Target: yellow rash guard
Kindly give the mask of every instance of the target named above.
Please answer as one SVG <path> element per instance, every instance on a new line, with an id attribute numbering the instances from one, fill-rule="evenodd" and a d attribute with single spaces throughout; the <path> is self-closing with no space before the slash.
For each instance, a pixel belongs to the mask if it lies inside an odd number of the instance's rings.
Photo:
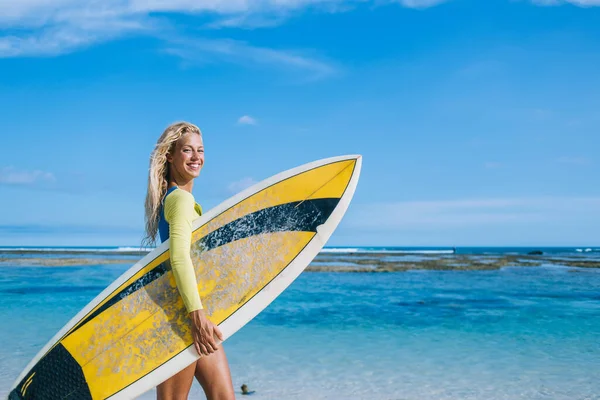
<path id="1" fill-rule="evenodd" d="M 196 277 L 190 254 L 192 230 L 192 222 L 202 214 L 202 208 L 196 203 L 192 194 L 182 189 L 171 187 L 166 194 L 164 200 L 159 223 L 159 231 L 162 242 L 170 238 L 170 259 L 172 271 L 181 296 L 188 313 L 203 308 L 198 291 Z"/>

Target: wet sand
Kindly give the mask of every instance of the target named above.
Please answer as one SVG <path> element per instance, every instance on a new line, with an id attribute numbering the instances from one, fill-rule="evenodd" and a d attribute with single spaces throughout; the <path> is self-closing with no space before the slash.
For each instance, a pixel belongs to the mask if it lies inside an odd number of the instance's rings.
<path id="1" fill-rule="evenodd" d="M 393 260 L 385 260 L 390 258 L 390 254 L 384 253 L 357 253 L 352 255 L 352 262 L 346 254 L 342 260 L 349 260 L 345 264 L 339 261 L 340 256 L 325 254 L 319 254 L 307 269 L 307 271 L 324 272 L 338 271 L 351 272 L 389 272 L 415 270 L 495 270 L 505 267 L 533 267 L 545 265 L 590 268 L 600 268 L 600 260 L 593 260 L 575 257 L 570 258 L 539 255 L 480 255 L 474 254 L 464 255 L 460 254 L 442 255 L 420 255 L 417 260 L 409 256 L 398 256 Z M 338 257 L 337 266 L 331 266 L 323 263 L 333 262 Z"/>

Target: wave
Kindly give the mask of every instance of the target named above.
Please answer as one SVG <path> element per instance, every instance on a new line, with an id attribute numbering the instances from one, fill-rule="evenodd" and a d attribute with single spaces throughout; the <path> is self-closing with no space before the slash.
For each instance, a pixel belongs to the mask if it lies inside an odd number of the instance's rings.
<path id="1" fill-rule="evenodd" d="M 114 250 L 117 252 L 123 252 L 142 251 L 147 251 L 149 252 L 155 249 L 154 247 L 144 247 L 146 248 L 140 247 L 118 247 L 118 248 Z"/>
<path id="2" fill-rule="evenodd" d="M 123 246 L 121 247 L 0 247 L 0 252 L 7 253 L 30 253 L 79 254 L 120 254 L 149 252 L 155 249 L 147 246 L 147 248 L 130 246 Z M 441 249 L 421 249 L 399 248 L 373 247 L 326 247 L 321 250 L 321 253 L 349 254 L 356 253 L 375 253 L 398 254 L 453 254 L 455 250 Z"/>
<path id="3" fill-rule="evenodd" d="M 323 248 L 320 252 L 327 253 L 349 253 L 360 252 L 364 252 L 364 250 L 363 249 L 353 248 Z"/>
<path id="4" fill-rule="evenodd" d="M 71 253 L 82 252 L 109 251 L 111 249 L 99 248 L 75 248 L 63 247 L 65 248 L 51 247 L 0 247 L 0 251 L 5 252 L 42 252 L 46 253 L 53 252 L 69 252 Z"/>
<path id="5" fill-rule="evenodd" d="M 326 254 L 379 254 L 448 255 L 456 253 L 461 254 L 510 254 L 514 255 L 527 254 L 533 250 L 543 251 L 545 255 L 572 254 L 579 254 L 588 257 L 595 257 L 600 251 L 596 246 L 586 247 L 546 247 L 534 248 L 484 247 L 461 247 L 456 249 L 439 247 L 420 248 L 385 246 L 366 246 L 340 247 L 332 246 L 322 248 L 321 253 Z M 129 246 L 110 246 L 70 247 L 66 246 L 56 247 L 28 247 L 24 246 L 16 247 L 0 247 L 0 253 L 33 254 L 73 254 L 126 255 L 142 255 L 156 249 L 153 247 Z"/>
<path id="6" fill-rule="evenodd" d="M 410 254 L 454 254 L 454 250 L 404 250 L 400 251 L 396 251 L 399 253 Z"/>
<path id="7" fill-rule="evenodd" d="M 5 253 L 33 254 L 37 253 L 52 254 L 52 253 L 57 254 L 127 254 L 149 252 L 155 248 L 131 247 L 0 247 L 0 252 Z"/>
<path id="8" fill-rule="evenodd" d="M 448 250 L 442 249 L 436 250 L 414 249 L 401 249 L 379 248 L 375 247 L 355 248 L 337 248 L 335 247 L 329 248 L 326 247 L 321 250 L 321 253 L 347 253 L 345 254 L 354 253 L 375 253 L 398 254 L 453 254 L 455 250 Z"/>

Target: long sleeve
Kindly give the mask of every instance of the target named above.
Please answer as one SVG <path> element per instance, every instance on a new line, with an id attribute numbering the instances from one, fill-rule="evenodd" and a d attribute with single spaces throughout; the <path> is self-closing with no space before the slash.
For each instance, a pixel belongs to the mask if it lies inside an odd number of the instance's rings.
<path id="1" fill-rule="evenodd" d="M 193 195 L 185 190 L 180 189 L 172 192 L 166 197 L 164 205 L 164 211 L 165 219 L 169 224 L 170 252 L 170 257 L 171 265 L 178 289 L 188 313 L 189 312 L 203 308 L 198 291 L 196 278 L 190 254 L 192 230 L 192 221 L 199 217 L 195 210 L 195 203 Z"/>

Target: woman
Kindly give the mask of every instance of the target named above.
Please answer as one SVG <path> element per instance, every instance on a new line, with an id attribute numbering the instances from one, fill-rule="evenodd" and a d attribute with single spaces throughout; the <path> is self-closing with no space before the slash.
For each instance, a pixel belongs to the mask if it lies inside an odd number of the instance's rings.
<path id="1" fill-rule="evenodd" d="M 194 377 L 199 381 L 208 399 L 235 399 L 230 372 L 224 349 L 218 343 L 223 340 L 220 330 L 205 315 L 199 295 L 190 254 L 192 223 L 202 212 L 200 206 L 196 204 L 192 192 L 194 180 L 198 176 L 204 164 L 204 149 L 201 132 L 197 126 L 186 122 L 170 125 L 160 137 L 151 156 L 148 184 L 148 190 L 145 204 L 146 228 L 145 244 L 153 244 L 158 231 L 163 242 L 170 237 L 170 259 L 177 286 L 190 317 L 194 346 L 201 357 L 196 362 L 162 383 L 157 388 L 157 400 L 187 399 Z"/>

